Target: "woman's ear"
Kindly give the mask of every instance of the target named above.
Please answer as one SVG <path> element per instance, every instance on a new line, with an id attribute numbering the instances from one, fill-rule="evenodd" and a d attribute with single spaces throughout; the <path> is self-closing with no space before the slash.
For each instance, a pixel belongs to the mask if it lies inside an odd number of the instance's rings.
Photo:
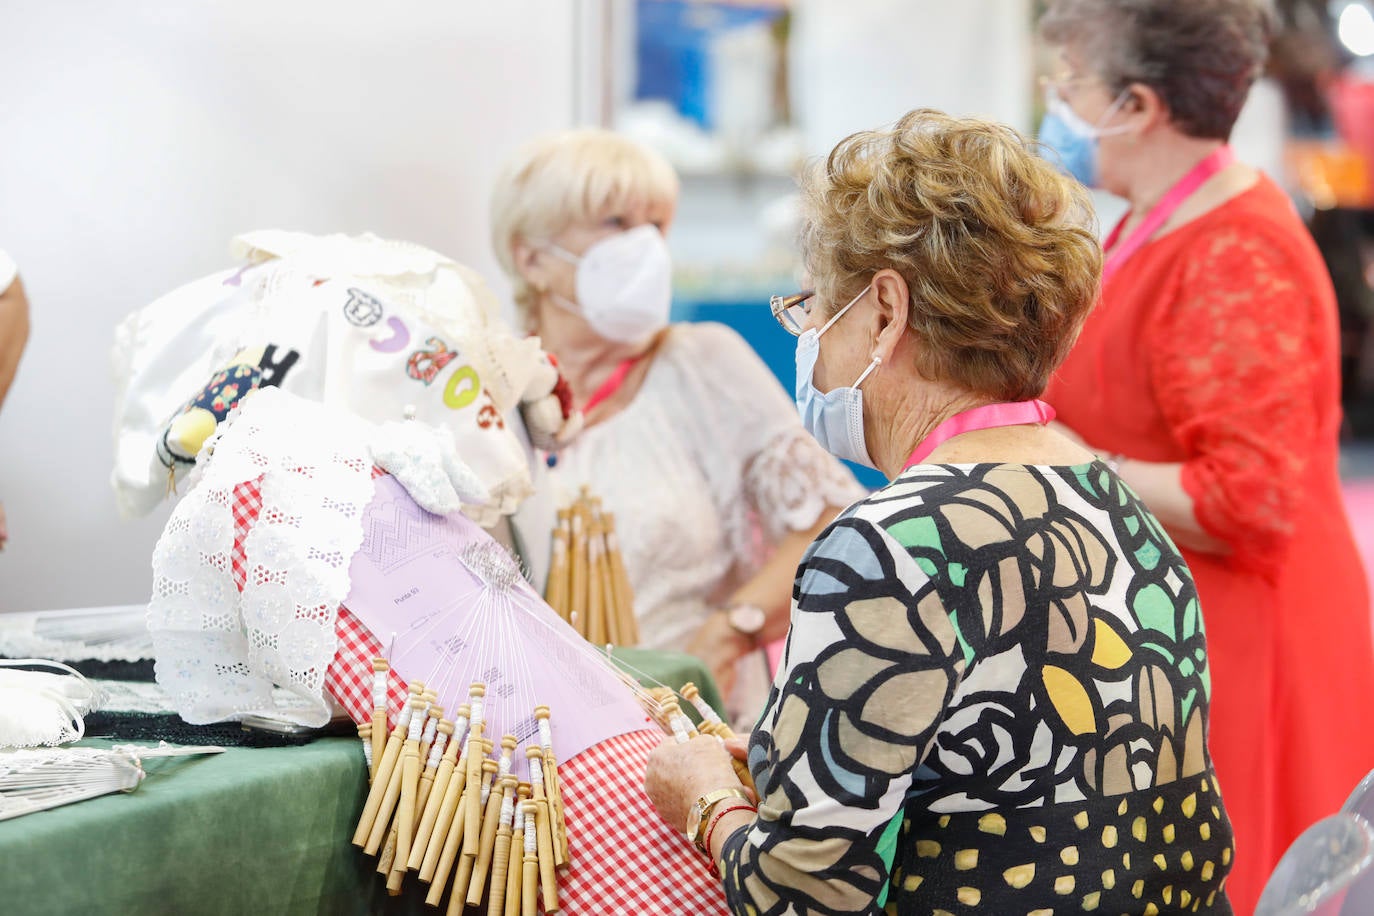
<path id="1" fill-rule="evenodd" d="M 548 282 L 542 264 L 542 252 L 540 248 L 532 244 L 522 237 L 516 237 L 512 243 L 512 253 L 514 266 L 516 270 L 533 289 L 541 291 L 548 288 Z"/>
<path id="2" fill-rule="evenodd" d="M 874 275 L 872 285 L 876 300 L 875 310 L 877 330 L 872 357 L 880 357 L 885 365 L 889 362 L 908 324 L 910 301 L 909 289 L 904 278 L 893 269 L 883 269 Z"/>
<path id="3" fill-rule="evenodd" d="M 1127 97 L 1121 107 L 1123 114 L 1142 134 L 1155 127 L 1167 125 L 1171 119 L 1169 109 L 1155 89 L 1144 83 L 1135 82 L 1126 87 Z"/>

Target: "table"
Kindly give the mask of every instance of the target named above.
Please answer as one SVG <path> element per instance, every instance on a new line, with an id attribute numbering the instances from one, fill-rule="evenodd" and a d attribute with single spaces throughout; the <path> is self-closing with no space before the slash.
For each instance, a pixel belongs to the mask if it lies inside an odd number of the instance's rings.
<path id="1" fill-rule="evenodd" d="M 363 760 L 356 738 L 324 738 L 299 747 L 230 749 L 221 755 L 148 761 L 148 776 L 134 793 L 101 797 L 0 823 L 0 911 L 10 916 L 66 914 L 136 916 L 168 914 L 436 913 L 423 907 L 415 893 L 388 899 L 372 860 L 349 843 L 367 791 Z M 660 681 L 676 687 L 691 679 L 719 710 L 719 694 L 700 660 L 687 655 L 617 648 L 615 655 L 632 665 L 642 682 Z"/>

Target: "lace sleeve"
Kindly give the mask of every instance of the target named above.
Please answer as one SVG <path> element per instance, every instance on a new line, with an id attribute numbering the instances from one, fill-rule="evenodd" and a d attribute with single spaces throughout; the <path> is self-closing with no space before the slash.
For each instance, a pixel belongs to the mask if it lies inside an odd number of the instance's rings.
<path id="1" fill-rule="evenodd" d="M 827 506 L 843 508 L 864 497 L 865 490 L 839 461 L 823 450 L 812 436 L 798 423 L 777 434 L 747 463 L 743 482 L 745 496 L 769 540 L 775 543 L 789 533 L 806 530 L 816 524 Z"/>
<path id="2" fill-rule="evenodd" d="M 814 524 L 827 504 L 846 506 L 865 494 L 843 465 L 820 449 L 802 426 L 795 405 L 764 362 L 738 333 L 719 323 L 698 323 L 675 326 L 672 359 L 683 369 L 683 383 L 676 393 L 701 467 L 705 470 L 725 527 L 727 541 L 745 573 L 761 564 L 779 537 Z"/>
<path id="3" fill-rule="evenodd" d="M 1315 391 L 1322 368 L 1316 311 L 1323 305 L 1294 258 L 1293 243 L 1273 227 L 1233 226 L 1208 235 L 1183 273 L 1180 290 L 1151 340 L 1152 370 L 1162 409 L 1177 439 L 1189 456 L 1182 470 L 1182 484 L 1192 498 L 1200 525 L 1252 559 L 1269 560 L 1292 533 L 1300 482 L 1318 424 Z"/>

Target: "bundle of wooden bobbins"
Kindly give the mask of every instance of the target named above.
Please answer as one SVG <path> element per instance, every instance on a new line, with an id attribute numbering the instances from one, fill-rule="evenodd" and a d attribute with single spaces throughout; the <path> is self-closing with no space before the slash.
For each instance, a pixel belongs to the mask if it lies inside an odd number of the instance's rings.
<path id="1" fill-rule="evenodd" d="M 700 695 L 699 687 L 689 681 L 677 692 L 665 686 L 650 688 L 646 691 L 655 703 L 648 711 L 668 733 L 673 735 L 677 743 L 684 743 L 701 734 L 711 735 L 723 739 L 737 737 L 735 733 Z M 732 765 L 740 781 L 752 791 L 756 788 L 747 766 L 743 761 L 732 758 Z M 695 725 L 683 711 L 678 701 L 679 696 L 688 701 L 700 718 L 700 722 Z"/>
<path id="2" fill-rule="evenodd" d="M 615 534 L 614 515 L 602 511 L 599 498 L 593 497 L 585 486 L 568 508 L 558 510 L 558 522 L 553 532 L 552 553 L 545 601 L 583 636 L 595 645 L 611 644 L 633 646 L 639 642 L 633 595 Z"/>
<path id="3" fill-rule="evenodd" d="M 438 908 L 449 891 L 448 914 L 458 916 L 469 906 L 490 916 L 534 916 L 542 903 L 544 913 L 558 913 L 557 871 L 569 862 L 568 842 L 547 705 L 533 708 L 538 740 L 524 748 L 531 778 L 524 783 L 511 770 L 520 741 L 512 733 L 501 737 L 498 757 L 495 741 L 484 734 L 484 683 L 472 683 L 468 701 L 450 721 L 434 702 L 436 694 L 417 681 L 408 685 L 410 696 L 393 729 L 386 735 L 385 660 L 375 659 L 373 676 L 383 684 L 380 696 L 374 688 L 374 721 L 359 725 L 371 785 L 352 843 L 377 858 L 389 892 L 400 895 L 407 872 L 418 872 L 418 880 L 429 885 L 425 903 Z"/>

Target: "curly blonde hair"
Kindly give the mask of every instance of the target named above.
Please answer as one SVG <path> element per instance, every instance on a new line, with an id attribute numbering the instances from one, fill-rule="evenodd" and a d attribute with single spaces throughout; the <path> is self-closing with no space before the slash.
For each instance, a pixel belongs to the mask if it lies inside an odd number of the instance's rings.
<path id="1" fill-rule="evenodd" d="M 1023 400 L 1038 396 L 1068 352 L 1097 296 L 1102 258 L 1086 191 L 1040 157 L 1034 144 L 1009 127 L 982 120 L 956 118 L 934 110 L 915 109 L 889 129 L 859 132 L 841 141 L 824 161 L 815 163 L 803 180 L 802 254 L 826 313 L 857 295 L 877 271 L 889 267 L 904 277 L 910 291 L 909 325 L 920 342 L 916 368 L 924 378 L 956 384 L 979 395 L 1000 400 Z"/>

